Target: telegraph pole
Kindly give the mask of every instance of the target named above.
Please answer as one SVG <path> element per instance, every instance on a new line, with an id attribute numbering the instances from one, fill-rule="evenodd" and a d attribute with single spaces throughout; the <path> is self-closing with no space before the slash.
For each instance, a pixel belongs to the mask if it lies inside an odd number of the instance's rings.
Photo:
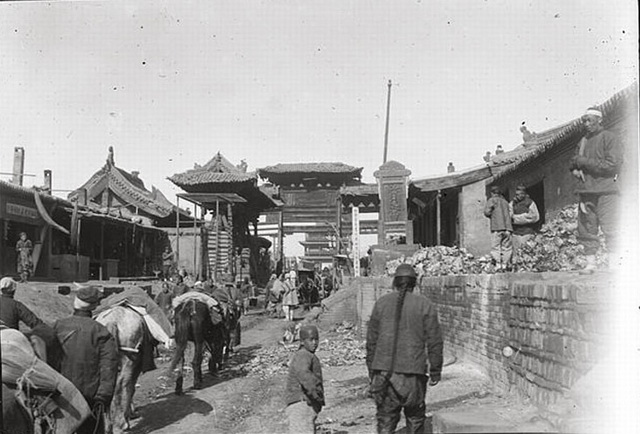
<path id="1" fill-rule="evenodd" d="M 392 83 L 390 79 L 388 82 L 387 109 L 386 110 L 386 123 L 385 127 L 384 146 L 383 164 L 387 162 L 388 139 L 389 128 L 390 106 L 391 89 Z"/>

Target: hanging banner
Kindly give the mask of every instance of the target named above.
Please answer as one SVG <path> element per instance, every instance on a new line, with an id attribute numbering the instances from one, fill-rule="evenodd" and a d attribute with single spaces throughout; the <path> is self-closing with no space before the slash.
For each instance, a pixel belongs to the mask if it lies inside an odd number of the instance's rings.
<path id="1" fill-rule="evenodd" d="M 352 209 L 352 252 L 354 271 L 354 277 L 361 277 L 360 262 L 359 258 L 360 252 L 360 235 L 359 212 L 359 208 L 355 206 Z"/>

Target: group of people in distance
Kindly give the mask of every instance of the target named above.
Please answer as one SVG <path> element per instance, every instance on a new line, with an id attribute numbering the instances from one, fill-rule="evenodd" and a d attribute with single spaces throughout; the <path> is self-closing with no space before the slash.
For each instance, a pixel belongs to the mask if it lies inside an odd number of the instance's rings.
<path id="1" fill-rule="evenodd" d="M 322 298 L 328 297 L 333 291 L 333 282 L 327 268 L 320 275 L 306 276 L 298 278 L 296 271 L 292 270 L 279 276 L 272 274 L 265 288 L 265 312 L 271 316 L 279 317 L 283 313 L 285 320 L 293 321 L 295 308 L 301 305 L 306 311 L 318 304 Z"/>
<path id="2" fill-rule="evenodd" d="M 598 234 L 602 231 L 609 252 L 615 251 L 618 239 L 619 192 L 618 177 L 623 161 L 623 150 L 618 138 L 612 132 L 605 130 L 602 124 L 602 112 L 596 108 L 588 108 L 581 118 L 585 131 L 570 162 L 569 169 L 578 182 L 574 192 L 578 195 L 578 239 L 584 247 L 587 263 L 584 271 L 593 272 L 596 268 L 596 254 L 600 242 Z M 484 215 L 490 219 L 491 241 L 491 254 L 498 271 L 506 271 L 519 260 L 518 253 L 522 245 L 535 235 L 534 226 L 540 218 L 536 203 L 528 196 L 525 185 L 516 186 L 515 198 L 508 203 L 500 187 L 495 185 L 490 188 L 491 195 L 485 204 Z"/>

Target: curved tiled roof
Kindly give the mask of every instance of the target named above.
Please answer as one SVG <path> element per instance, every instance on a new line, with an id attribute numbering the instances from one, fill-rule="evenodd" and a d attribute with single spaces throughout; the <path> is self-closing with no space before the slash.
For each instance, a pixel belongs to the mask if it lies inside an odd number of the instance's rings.
<path id="1" fill-rule="evenodd" d="M 33 197 L 33 193 L 39 189 L 35 187 L 27 187 L 11 183 L 11 182 L 0 180 L 0 193 L 13 194 L 17 195 L 24 198 L 29 198 Z M 48 202 L 56 202 L 62 205 L 67 206 L 72 206 L 71 202 L 63 198 L 52 195 L 46 194 L 41 194 L 42 200 Z"/>
<path id="2" fill-rule="evenodd" d="M 175 174 L 168 179 L 179 187 L 203 184 L 220 183 L 234 183 L 245 182 L 258 179 L 254 172 L 244 172 L 239 169 L 218 152 L 214 157 L 203 166 L 197 166 L 193 169 L 188 170 L 182 173 Z"/>
<path id="3" fill-rule="evenodd" d="M 192 169 L 182 173 L 174 175 L 168 178 L 170 181 L 179 186 L 215 183 L 229 183 L 246 182 L 257 178 L 254 173 L 229 173 L 211 172 L 201 168 L 197 169 Z"/>
<path id="4" fill-rule="evenodd" d="M 128 202 L 139 207 L 139 208 L 148 213 L 160 217 L 167 217 L 173 210 L 173 206 L 156 200 L 151 193 L 134 185 L 123 175 L 121 170 L 110 170 L 108 173 L 109 187 L 117 194 Z"/>
<path id="5" fill-rule="evenodd" d="M 262 177 L 267 177 L 272 174 L 310 173 L 337 174 L 351 174 L 359 176 L 363 168 L 359 168 L 338 162 L 321 162 L 319 163 L 281 163 L 276 165 L 258 169 L 258 174 Z"/>
<path id="6" fill-rule="evenodd" d="M 373 195 L 378 196 L 378 184 L 362 184 L 360 185 L 342 186 L 340 189 L 340 194 L 343 196 L 366 196 Z"/>
<path id="7" fill-rule="evenodd" d="M 494 156 L 489 163 L 490 168 L 494 171 L 497 178 L 501 177 L 514 170 L 521 164 L 531 160 L 544 153 L 558 144 L 563 143 L 568 139 L 577 138 L 582 132 L 581 116 L 561 125 L 538 134 L 530 141 L 523 144 L 510 151 Z M 633 84 L 615 94 L 604 103 L 596 107 L 603 113 L 603 124 L 605 128 L 621 116 L 621 108 L 628 103 L 637 102 L 638 90 L 638 83 L 634 82 Z"/>
<path id="8" fill-rule="evenodd" d="M 86 189 L 89 195 L 97 194 L 105 188 L 109 188 L 127 203 L 137 207 L 144 212 L 157 217 L 163 218 L 169 216 L 174 210 L 173 205 L 154 187 L 152 193 L 146 189 L 142 180 L 130 173 L 111 164 L 107 163 L 89 178 L 79 189 L 75 190 L 68 195 L 68 199 L 71 200 L 78 197 L 80 189 Z"/>

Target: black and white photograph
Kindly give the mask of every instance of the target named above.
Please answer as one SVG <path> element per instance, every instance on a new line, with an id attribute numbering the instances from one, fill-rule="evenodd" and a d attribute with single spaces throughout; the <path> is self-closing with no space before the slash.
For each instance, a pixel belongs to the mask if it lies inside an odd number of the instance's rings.
<path id="1" fill-rule="evenodd" d="M 633 0 L 371 0 L 286 1 L 282 0 L 0 0 L 0 400 L 0 434 L 223 434 L 513 433 L 640 433 L 639 150 L 639 5 Z"/>

